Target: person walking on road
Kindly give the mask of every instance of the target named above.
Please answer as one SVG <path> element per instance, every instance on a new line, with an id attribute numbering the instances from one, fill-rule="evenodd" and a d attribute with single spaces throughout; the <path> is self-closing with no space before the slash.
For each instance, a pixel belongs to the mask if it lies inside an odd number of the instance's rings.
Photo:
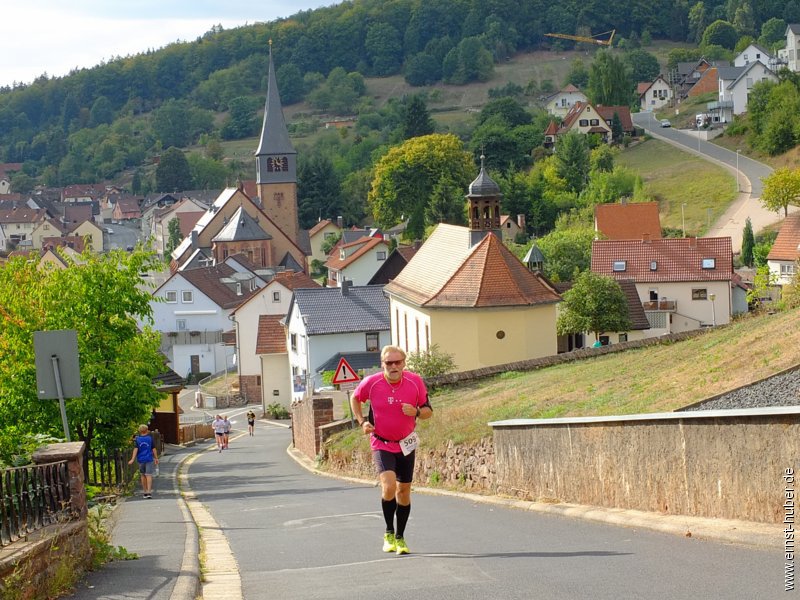
<path id="1" fill-rule="evenodd" d="M 158 459 L 157 452 L 155 448 L 147 425 L 141 424 L 138 429 L 139 434 L 135 437 L 132 455 L 128 463 L 130 465 L 137 459 L 139 468 L 141 483 L 143 491 L 143 498 L 148 499 L 152 498 L 152 481 L 156 466 L 158 465 Z"/>
<path id="2" fill-rule="evenodd" d="M 225 422 L 221 416 L 222 415 L 217 414 L 214 421 L 211 424 L 214 431 L 218 450 L 220 453 L 224 449 L 225 427 Z"/>
<path id="3" fill-rule="evenodd" d="M 250 436 L 254 435 L 255 413 L 251 410 L 247 412 L 248 431 Z"/>
<path id="4" fill-rule="evenodd" d="M 381 483 L 381 506 L 386 526 L 383 545 L 383 552 L 394 552 L 398 555 L 410 553 L 405 538 L 405 530 L 411 509 L 411 490 L 415 461 L 415 450 L 419 440 L 415 431 L 417 419 L 429 419 L 433 413 L 425 384 L 421 377 L 404 369 L 406 353 L 399 347 L 388 345 L 381 350 L 383 372 L 374 374 L 362 380 L 352 395 L 351 406 L 353 413 L 365 435 L 369 435 L 373 459 Z M 362 411 L 362 403 L 370 401 L 369 418 L 364 418 Z"/>
<path id="5" fill-rule="evenodd" d="M 224 426 L 224 448 L 228 450 L 229 442 L 229 437 L 231 429 L 231 424 L 226 414 L 223 416 Z"/>

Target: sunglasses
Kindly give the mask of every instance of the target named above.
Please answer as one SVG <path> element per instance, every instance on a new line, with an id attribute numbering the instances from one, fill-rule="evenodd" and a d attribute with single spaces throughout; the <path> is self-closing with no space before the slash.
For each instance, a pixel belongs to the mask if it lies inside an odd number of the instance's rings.
<path id="1" fill-rule="evenodd" d="M 389 366 L 393 366 L 402 364 L 404 362 L 404 358 L 400 360 L 388 361 L 384 361 L 384 365 Z"/>

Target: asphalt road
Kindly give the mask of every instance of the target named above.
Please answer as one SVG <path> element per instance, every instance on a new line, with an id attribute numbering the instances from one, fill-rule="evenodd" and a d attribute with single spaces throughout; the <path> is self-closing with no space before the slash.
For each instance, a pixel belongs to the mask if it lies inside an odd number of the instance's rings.
<path id="1" fill-rule="evenodd" d="M 642 127 L 655 138 L 663 140 L 684 150 L 698 155 L 730 170 L 737 179 L 737 186 L 740 192 L 734 201 L 705 234 L 706 237 L 731 237 L 734 254 L 740 251 L 745 222 L 749 218 L 755 233 L 767 226 L 776 223 L 784 218 L 783 212 L 778 213 L 769 211 L 762 206 L 759 198 L 763 190 L 762 178 L 772 173 L 772 168 L 762 163 L 740 155 L 735 152 L 698 138 L 693 130 L 684 130 L 673 128 L 661 128 L 658 120 L 650 113 L 637 113 L 632 115 L 635 124 Z M 797 208 L 791 206 L 789 212 L 794 212 Z"/>
<path id="2" fill-rule="evenodd" d="M 781 551 L 755 549 L 494 506 L 459 498 L 414 493 L 406 539 L 413 554 L 401 557 L 381 553 L 383 525 L 377 487 L 312 475 L 286 455 L 292 432 L 258 423 L 255 437 L 234 438 L 228 451 L 203 453 L 188 469 L 191 488 L 222 529 L 238 563 L 244 599 L 327 599 L 372 600 L 405 598 L 474 600 L 488 598 L 531 600 L 622 599 L 783 598 L 783 563 Z"/>
<path id="3" fill-rule="evenodd" d="M 104 233 L 105 244 L 108 249 L 118 248 L 123 250 L 130 246 L 135 246 L 141 236 L 141 230 L 137 227 L 131 226 L 124 224 L 113 224 L 108 222 L 102 225 L 105 232 L 110 227 L 114 233 Z"/>

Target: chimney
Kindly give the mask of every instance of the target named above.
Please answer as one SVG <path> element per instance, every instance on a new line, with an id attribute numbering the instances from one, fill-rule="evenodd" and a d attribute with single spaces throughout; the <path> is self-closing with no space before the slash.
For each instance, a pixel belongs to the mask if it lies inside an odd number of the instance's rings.
<path id="1" fill-rule="evenodd" d="M 650 233 L 643 233 L 642 235 L 642 239 L 643 243 L 648 244 L 650 243 L 651 239 Z"/>
<path id="2" fill-rule="evenodd" d="M 345 279 L 341 282 L 340 287 L 342 296 L 346 296 L 345 297 L 349 295 L 349 290 L 352 286 L 352 280 Z"/>
<path id="3" fill-rule="evenodd" d="M 525 215 L 523 214 L 518 214 L 517 217 L 517 224 L 520 230 L 524 232 L 526 229 L 526 224 Z"/>
<path id="4" fill-rule="evenodd" d="M 343 229 L 343 217 L 341 216 L 337 216 L 336 221 L 337 227 L 341 229 Z"/>
<path id="5" fill-rule="evenodd" d="M 191 233 L 191 247 L 196 249 L 198 246 L 198 233 L 196 230 L 192 230 Z"/>

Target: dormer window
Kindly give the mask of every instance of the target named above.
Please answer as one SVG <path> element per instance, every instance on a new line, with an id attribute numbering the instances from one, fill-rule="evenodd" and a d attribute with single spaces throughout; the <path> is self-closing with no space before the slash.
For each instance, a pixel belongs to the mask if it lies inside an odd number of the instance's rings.
<path id="1" fill-rule="evenodd" d="M 622 272 L 626 271 L 626 261 L 622 260 L 618 261 L 614 261 L 612 265 L 612 270 L 615 272 Z"/>
<path id="2" fill-rule="evenodd" d="M 702 261 L 702 268 L 705 269 L 715 269 L 715 258 L 703 258 Z"/>
<path id="3" fill-rule="evenodd" d="M 344 249 L 342 248 L 339 253 L 339 258 L 340 260 L 344 260 L 346 258 L 346 254 Z"/>
<path id="4" fill-rule="evenodd" d="M 657 261 L 654 260 L 650 262 L 650 271 L 657 271 L 658 264 Z"/>

